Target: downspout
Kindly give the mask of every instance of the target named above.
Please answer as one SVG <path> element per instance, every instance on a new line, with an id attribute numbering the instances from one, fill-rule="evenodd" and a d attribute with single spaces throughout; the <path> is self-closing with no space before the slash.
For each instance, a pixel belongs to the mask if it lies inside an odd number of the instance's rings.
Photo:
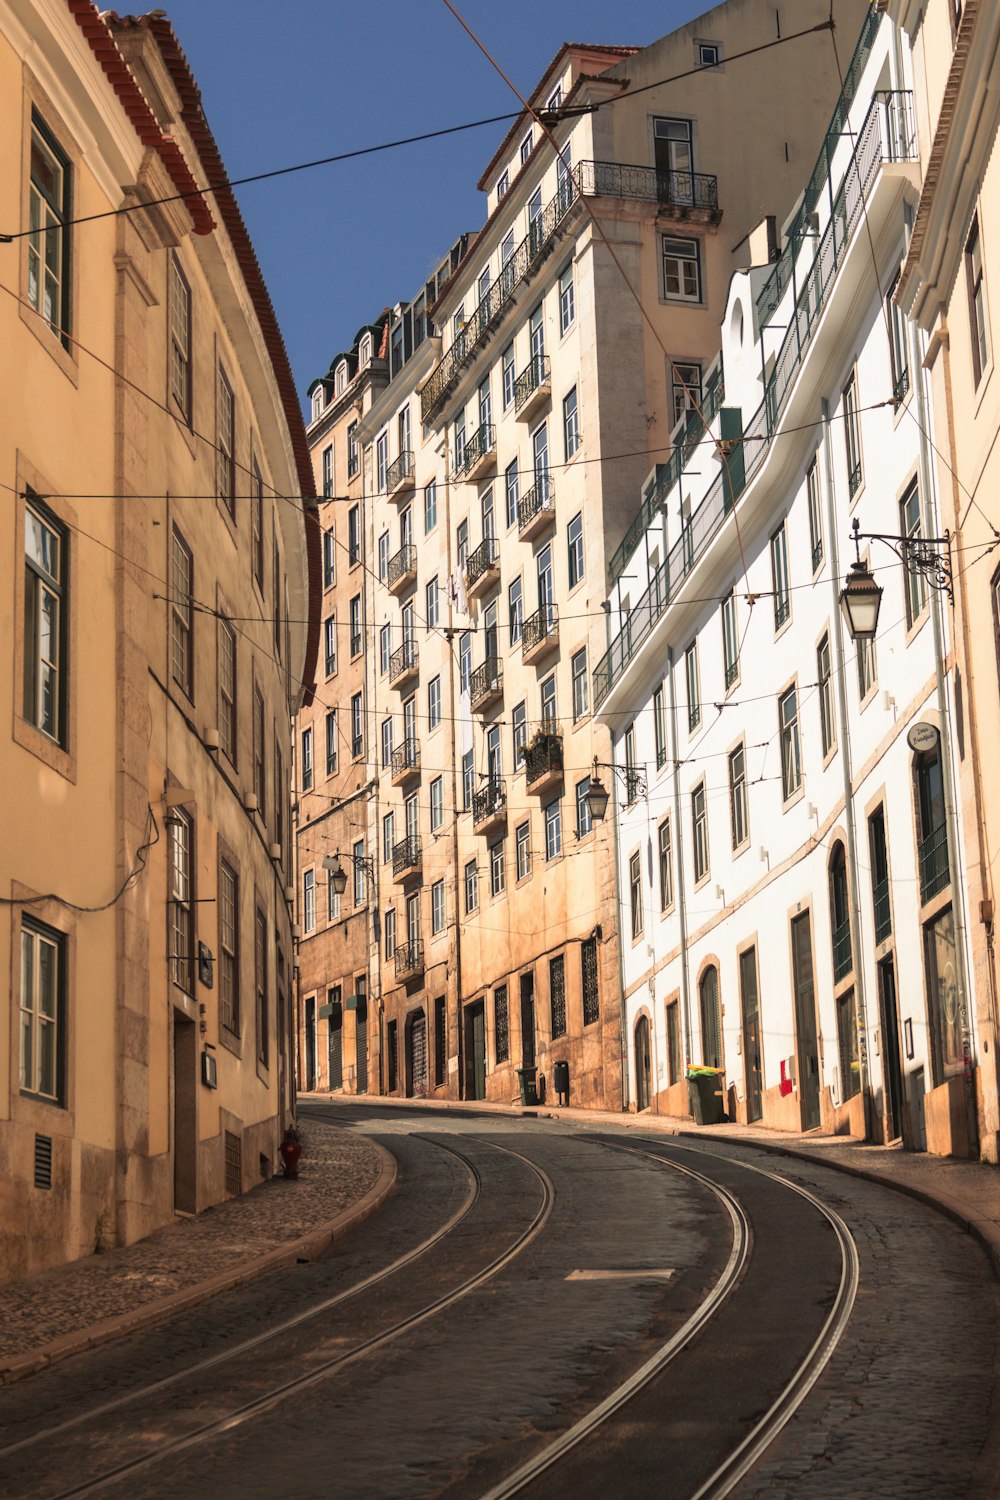
<path id="1" fill-rule="evenodd" d="M 611 778 L 611 791 L 614 802 L 612 821 L 614 845 L 614 854 L 616 913 L 621 1000 L 620 1017 L 622 1112 L 628 1112 L 630 1098 L 629 1076 L 630 1060 L 628 1045 L 627 1011 L 625 992 L 625 966 L 624 959 L 622 882 L 620 876 L 620 838 L 617 793 L 617 773 L 612 769 Z M 612 765 L 616 764 L 614 738 L 609 734 L 611 747 Z"/>
<path id="2" fill-rule="evenodd" d="M 674 681 L 674 654 L 671 646 L 667 652 L 667 676 L 670 692 L 670 727 L 674 812 L 674 841 L 677 851 L 678 876 L 677 899 L 680 933 L 681 961 L 681 990 L 685 1045 L 685 1069 L 693 1059 L 691 1023 L 691 1009 L 684 853 L 684 841 L 682 835 L 676 707 Z"/>
<path id="3" fill-rule="evenodd" d="M 864 980 L 860 891 L 858 879 L 852 756 L 848 710 L 842 612 L 839 601 L 841 566 L 839 555 L 833 467 L 830 432 L 830 404 L 824 398 L 821 402 L 828 533 L 830 538 L 831 562 L 832 614 L 842 741 L 842 769 L 848 849 L 848 860 L 855 994 L 861 1089 L 864 1109 L 866 1138 L 872 1139 L 872 1103 L 869 1072 L 867 1011 Z M 840 1094 L 844 1095 L 844 1082 L 842 1078 Z"/>
<path id="4" fill-rule="evenodd" d="M 461 787 L 457 746 L 458 740 L 458 701 L 456 695 L 456 660 L 453 640 L 458 629 L 455 622 L 455 606 L 451 601 L 450 592 L 446 589 L 448 600 L 448 628 L 444 633 L 448 649 L 450 706 L 449 722 L 451 781 L 453 815 L 451 822 L 452 866 L 455 884 L 454 963 L 456 1002 L 456 1049 L 458 1098 L 466 1098 L 466 1083 L 464 1071 L 463 992 L 461 950 L 462 923 L 460 918 L 461 880 L 459 861 L 458 821 L 460 814 L 459 794 Z M 451 473 L 446 424 L 443 424 L 443 439 L 444 481 L 442 488 L 443 523 L 446 543 L 445 552 L 446 579 L 452 576 Z"/>

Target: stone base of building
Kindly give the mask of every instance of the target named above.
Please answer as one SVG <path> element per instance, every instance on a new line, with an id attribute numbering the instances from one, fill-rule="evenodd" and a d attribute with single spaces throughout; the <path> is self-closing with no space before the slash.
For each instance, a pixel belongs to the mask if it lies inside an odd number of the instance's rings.
<path id="1" fill-rule="evenodd" d="M 0 1282 L 10 1281 L 92 1253 L 99 1229 L 106 1244 L 113 1243 L 114 1184 L 115 1152 L 80 1143 L 67 1136 L 51 1135 L 51 1187 L 43 1188 L 34 1185 L 36 1133 L 33 1127 L 7 1122 L 0 1133 Z"/>
<path id="2" fill-rule="evenodd" d="M 964 1077 L 960 1075 L 929 1091 L 924 1097 L 924 1110 L 927 1153 L 942 1156 L 969 1157 L 977 1153 L 970 1129 L 967 1089 Z"/>

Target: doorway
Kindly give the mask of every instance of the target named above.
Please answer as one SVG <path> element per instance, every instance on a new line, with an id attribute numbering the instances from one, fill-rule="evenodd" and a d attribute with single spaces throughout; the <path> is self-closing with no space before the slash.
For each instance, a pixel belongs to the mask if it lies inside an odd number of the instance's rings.
<path id="1" fill-rule="evenodd" d="M 901 1067 L 894 960 L 891 955 L 878 963 L 878 984 L 884 1100 L 885 1137 L 888 1142 L 903 1136 L 903 1088 Z"/>
<path id="2" fill-rule="evenodd" d="M 486 1046 L 485 1005 L 482 1000 L 466 1007 L 465 1014 L 466 1098 L 481 1100 L 486 1098 Z"/>
<path id="3" fill-rule="evenodd" d="M 197 1184 L 196 1167 L 197 1145 L 197 1036 L 195 1023 L 175 1008 L 173 1012 L 173 1105 L 174 1205 L 175 1211 L 192 1214 L 197 1211 Z"/>
<path id="4" fill-rule="evenodd" d="M 522 1068 L 531 1069 L 536 1066 L 535 1026 L 534 985 L 533 972 L 520 975 L 521 1062 Z"/>
<path id="5" fill-rule="evenodd" d="M 317 1060 L 316 1017 L 316 1004 L 315 997 L 308 997 L 305 1002 L 305 1087 L 307 1092 L 313 1092 L 316 1087 Z"/>
<path id="6" fill-rule="evenodd" d="M 407 1018 L 406 1026 L 407 1084 L 406 1092 L 408 1097 L 422 1097 L 426 1095 L 428 1084 L 427 1055 L 427 1028 L 424 1010 L 419 1010 Z"/>
<path id="7" fill-rule="evenodd" d="M 329 1087 L 332 1092 L 343 1087 L 343 1015 L 340 985 L 332 988 L 328 991 L 329 1003 L 328 1044 Z"/>
<path id="8" fill-rule="evenodd" d="M 641 1016 L 636 1023 L 634 1041 L 636 1085 L 636 1111 L 643 1112 L 650 1107 L 651 1083 L 650 1032 L 649 1021 L 646 1016 Z"/>
<path id="9" fill-rule="evenodd" d="M 355 1036 L 356 1040 L 356 1092 L 360 1094 L 368 1092 L 367 1005 L 366 979 L 360 976 L 356 982 Z"/>
<path id="10" fill-rule="evenodd" d="M 760 1120 L 762 1113 L 762 1084 L 759 1003 L 756 948 L 752 947 L 739 954 L 739 966 L 742 1020 L 744 1072 L 744 1084 L 746 1100 L 747 1124 Z"/>
<path id="11" fill-rule="evenodd" d="M 815 1005 L 815 993 L 811 933 L 811 914 L 806 912 L 792 920 L 791 928 L 798 1087 L 802 1130 L 810 1130 L 820 1125 L 818 1040 Z"/>

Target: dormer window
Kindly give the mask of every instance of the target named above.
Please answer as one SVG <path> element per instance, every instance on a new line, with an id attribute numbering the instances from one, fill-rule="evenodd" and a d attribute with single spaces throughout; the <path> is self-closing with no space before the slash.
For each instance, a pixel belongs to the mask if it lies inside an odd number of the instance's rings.
<path id="1" fill-rule="evenodd" d="M 362 339 L 359 345 L 359 367 L 365 367 L 370 364 L 373 356 L 373 342 L 370 334 L 366 334 Z"/>
<path id="2" fill-rule="evenodd" d="M 337 366 L 335 372 L 335 394 L 339 396 L 345 391 L 348 381 L 348 370 L 346 361 L 341 361 Z"/>
<path id="3" fill-rule="evenodd" d="M 528 160 L 533 148 L 533 131 L 530 129 L 522 140 L 520 148 L 520 161 L 522 165 Z"/>
<path id="4" fill-rule="evenodd" d="M 561 108 L 563 95 L 561 83 L 553 91 L 547 102 L 546 109 L 551 112 L 555 112 Z"/>
<path id="5" fill-rule="evenodd" d="M 498 180 L 496 187 L 496 195 L 498 201 L 502 199 L 509 190 L 510 180 L 509 170 L 505 169 Z"/>
<path id="6" fill-rule="evenodd" d="M 321 415 L 324 408 L 325 400 L 325 393 L 323 385 L 318 385 L 314 391 L 312 397 L 312 419 L 315 420 Z"/>

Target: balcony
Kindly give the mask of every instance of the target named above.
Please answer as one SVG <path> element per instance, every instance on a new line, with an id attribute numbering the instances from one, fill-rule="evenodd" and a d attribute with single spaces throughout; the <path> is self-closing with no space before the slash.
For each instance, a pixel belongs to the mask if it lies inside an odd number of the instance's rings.
<path id="1" fill-rule="evenodd" d="M 387 470 L 386 481 L 386 496 L 391 500 L 403 499 L 415 486 L 413 454 L 411 450 L 404 450 Z"/>
<path id="2" fill-rule="evenodd" d="M 550 361 L 547 356 L 533 355 L 527 366 L 515 380 L 514 391 L 514 406 L 517 419 L 526 421 L 531 419 L 551 398 L 551 382 Z"/>
<path id="3" fill-rule="evenodd" d="M 393 846 L 393 880 L 397 883 L 401 883 L 420 874 L 422 865 L 421 841 L 418 835 L 411 834 Z"/>
<path id="4" fill-rule="evenodd" d="M 949 884 L 950 875 L 946 825 L 942 824 L 919 843 L 918 853 L 921 904 L 929 901 Z"/>
<path id="5" fill-rule="evenodd" d="M 419 673 L 419 656 L 416 642 L 408 638 L 389 658 L 389 680 L 390 686 L 400 689 L 408 685 Z"/>
<path id="6" fill-rule="evenodd" d="M 492 423 L 484 423 L 464 444 L 460 453 L 455 454 L 454 479 L 470 482 L 478 480 L 496 468 L 496 429 Z"/>
<path id="7" fill-rule="evenodd" d="M 507 817 L 506 791 L 502 779 L 488 781 L 486 786 L 473 793 L 472 806 L 474 831 L 479 834 L 489 835 L 506 826 Z"/>
<path id="8" fill-rule="evenodd" d="M 876 944 L 885 941 L 892 933 L 892 921 L 888 877 L 873 884 L 874 929 Z"/>
<path id="9" fill-rule="evenodd" d="M 518 534 L 521 541 L 533 540 L 555 522 L 554 488 L 547 470 L 538 477 L 535 485 L 518 502 Z"/>
<path id="10" fill-rule="evenodd" d="M 524 760 L 527 791 L 534 794 L 543 794 L 563 781 L 563 750 L 561 734 L 551 731 L 543 730 L 537 733 L 524 752 Z"/>
<path id="11" fill-rule="evenodd" d="M 393 786 L 400 786 L 420 774 L 420 755 L 419 742 L 414 738 L 408 738 L 393 751 L 391 763 L 391 778 Z"/>
<path id="12" fill-rule="evenodd" d="M 398 595 L 415 584 L 417 573 L 417 552 L 414 544 L 407 544 L 400 548 L 398 552 L 389 560 L 387 572 L 387 586 L 391 594 Z"/>
<path id="13" fill-rule="evenodd" d="M 833 973 L 835 983 L 844 978 L 852 972 L 853 963 L 850 920 L 849 919 L 834 930 L 832 939 Z"/>
<path id="14" fill-rule="evenodd" d="M 397 981 L 406 982 L 422 977 L 424 970 L 423 944 L 419 938 L 395 946 L 395 976 Z"/>
<path id="15" fill-rule="evenodd" d="M 523 664 L 529 665 L 541 659 L 550 651 L 559 648 L 559 633 L 557 605 L 548 604 L 541 607 L 524 621 L 521 639 Z"/>
<path id="16" fill-rule="evenodd" d="M 718 185 L 716 176 L 683 170 L 658 170 L 654 167 L 602 161 L 581 161 L 573 171 L 574 181 L 583 195 L 657 203 L 660 218 L 665 216 L 673 220 L 717 224 L 722 217 L 718 202 Z"/>
<path id="17" fill-rule="evenodd" d="M 503 664 L 499 657 L 489 655 L 482 664 L 472 672 L 470 680 L 470 699 L 472 710 L 479 712 L 483 711 L 502 697 Z"/>
<path id="18" fill-rule="evenodd" d="M 499 547 L 495 538 L 489 537 L 468 556 L 465 567 L 466 592 L 469 599 L 478 598 L 499 582 Z"/>

